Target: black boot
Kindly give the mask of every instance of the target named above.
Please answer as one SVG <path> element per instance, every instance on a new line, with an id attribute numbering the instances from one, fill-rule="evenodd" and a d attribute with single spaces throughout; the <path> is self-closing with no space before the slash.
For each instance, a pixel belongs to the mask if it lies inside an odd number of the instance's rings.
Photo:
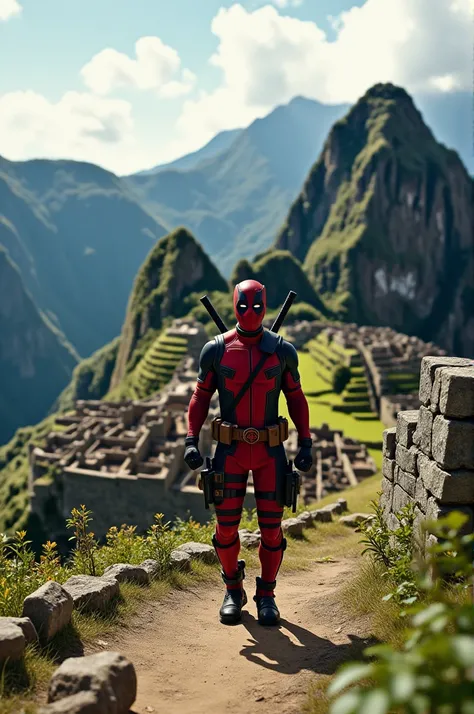
<path id="1" fill-rule="evenodd" d="M 253 599 L 256 602 L 258 615 L 258 620 L 261 625 L 269 626 L 273 626 L 278 624 L 280 620 L 280 615 L 274 596 L 267 596 L 269 595 L 259 596 L 255 595 Z M 272 582 L 263 581 L 261 577 L 256 577 L 257 589 L 273 591 L 276 585 L 276 581 Z"/>
<path id="2" fill-rule="evenodd" d="M 244 588 L 243 587 L 232 589 L 227 589 L 222 605 L 219 612 L 221 622 L 227 624 L 234 624 L 240 621 L 243 606 L 247 603 L 247 597 Z M 226 585 L 240 585 L 245 577 L 245 560 L 238 560 L 238 570 L 237 575 L 233 578 L 227 578 L 223 571 L 222 576 L 223 580 Z"/>

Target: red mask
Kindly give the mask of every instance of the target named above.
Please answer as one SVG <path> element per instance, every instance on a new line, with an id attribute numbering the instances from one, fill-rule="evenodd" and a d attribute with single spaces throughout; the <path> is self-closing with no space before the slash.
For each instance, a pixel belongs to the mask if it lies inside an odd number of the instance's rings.
<path id="1" fill-rule="evenodd" d="M 247 332 L 253 332 L 259 330 L 262 324 L 266 309 L 266 293 L 265 288 L 260 282 L 253 280 L 246 280 L 235 286 L 234 293 L 234 309 L 236 318 L 241 329 Z"/>

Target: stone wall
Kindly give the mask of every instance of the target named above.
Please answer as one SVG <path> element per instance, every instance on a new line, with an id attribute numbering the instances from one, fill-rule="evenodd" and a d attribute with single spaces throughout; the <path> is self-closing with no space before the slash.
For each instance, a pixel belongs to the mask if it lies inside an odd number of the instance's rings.
<path id="1" fill-rule="evenodd" d="M 415 504 L 416 525 L 425 519 L 436 519 L 454 510 L 464 512 L 468 518 L 465 528 L 466 532 L 474 532 L 474 360 L 437 356 L 427 356 L 422 361 L 420 374 L 419 397 L 421 404 L 419 410 L 402 411 L 398 414 L 396 427 L 385 430 L 383 445 L 383 471 L 381 503 L 387 523 L 392 530 L 398 526 L 396 514 L 409 503 Z"/>

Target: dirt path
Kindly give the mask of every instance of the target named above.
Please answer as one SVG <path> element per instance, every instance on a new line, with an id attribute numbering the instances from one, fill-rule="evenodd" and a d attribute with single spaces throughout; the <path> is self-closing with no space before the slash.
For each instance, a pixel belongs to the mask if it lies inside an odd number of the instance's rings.
<path id="1" fill-rule="evenodd" d="M 232 627 L 219 624 L 217 613 L 223 596 L 222 586 L 205 586 L 185 592 L 173 592 L 163 602 L 145 604 L 139 617 L 112 644 L 135 664 L 138 676 L 138 696 L 133 710 L 138 714 L 155 711 L 170 714 L 268 714 L 300 714 L 306 697 L 309 685 L 315 674 L 332 674 L 342 661 L 358 656 L 365 643 L 360 634 L 364 630 L 363 623 L 354 623 L 344 616 L 337 594 L 347 577 L 356 566 L 357 560 L 352 558 L 316 565 L 310 571 L 282 574 L 278 581 L 277 599 L 283 619 L 280 628 L 262 628 L 256 621 L 254 604 L 251 599 L 255 573 L 248 573 L 246 581 L 249 599 L 241 624 Z"/>

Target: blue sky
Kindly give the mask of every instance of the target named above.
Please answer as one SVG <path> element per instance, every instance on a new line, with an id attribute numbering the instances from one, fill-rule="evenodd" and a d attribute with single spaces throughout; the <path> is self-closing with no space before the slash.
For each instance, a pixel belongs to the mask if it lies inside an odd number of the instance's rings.
<path id="1" fill-rule="evenodd" d="M 469 90 L 471 78 L 470 0 L 244 0 L 240 3 L 217 0 L 0 0 L 0 153 L 15 160 L 39 156 L 75 158 L 94 161 L 122 174 L 163 162 L 200 146 L 219 130 L 244 125 L 299 93 L 327 102 L 354 101 L 375 81 L 395 81 L 414 93 Z"/>

